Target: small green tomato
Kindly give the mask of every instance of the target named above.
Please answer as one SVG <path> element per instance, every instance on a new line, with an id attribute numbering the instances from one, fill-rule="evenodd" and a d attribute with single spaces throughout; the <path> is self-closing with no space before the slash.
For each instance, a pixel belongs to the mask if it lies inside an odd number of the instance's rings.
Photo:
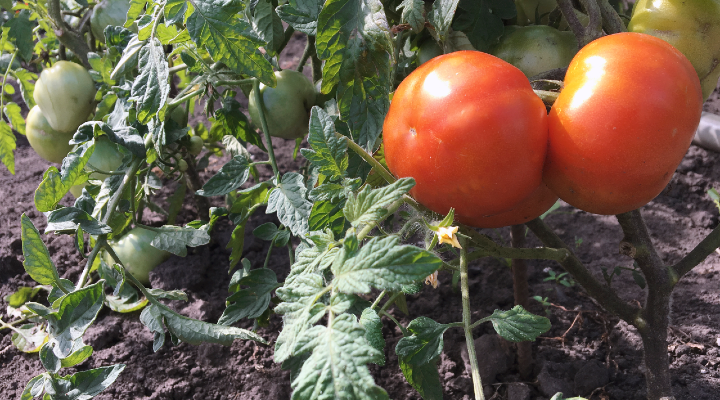
<path id="1" fill-rule="evenodd" d="M 264 106 L 264 113 L 268 127 L 270 136 L 288 139 L 302 138 L 307 135 L 310 110 L 315 103 L 316 91 L 311 81 L 300 72 L 292 70 L 274 72 L 277 79 L 277 86 L 273 88 L 260 84 L 260 93 Z M 260 119 L 259 106 L 256 102 L 253 89 L 249 96 L 249 113 L 253 122 L 257 127 L 262 128 Z"/>
<path id="2" fill-rule="evenodd" d="M 149 285 L 149 273 L 172 255 L 168 252 L 154 247 L 151 244 L 157 233 L 147 229 L 137 227 L 131 230 L 119 240 L 110 243 L 110 245 L 127 270 L 139 281 L 145 285 Z M 108 253 L 104 253 L 104 258 L 106 263 L 112 264 L 115 262 Z"/>

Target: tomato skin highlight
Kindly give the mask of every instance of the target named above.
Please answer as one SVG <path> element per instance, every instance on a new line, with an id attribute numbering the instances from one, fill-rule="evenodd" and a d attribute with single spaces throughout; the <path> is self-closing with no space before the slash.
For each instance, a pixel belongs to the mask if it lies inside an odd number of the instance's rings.
<path id="1" fill-rule="evenodd" d="M 575 207 L 588 212 L 607 215 L 624 213 L 641 207 L 657 196 L 666 186 L 689 147 L 700 118 L 703 100 L 699 80 L 690 62 L 677 50 L 662 40 L 649 35 L 634 33 L 620 33 L 601 38 L 584 47 L 571 62 L 565 80 L 565 87 L 549 113 L 549 145 L 543 178 L 546 184 L 562 199 Z"/>
<path id="2" fill-rule="evenodd" d="M 392 173 L 399 177 L 413 177 L 417 184 L 410 192 L 419 202 L 437 213 L 444 214 L 452 207 L 459 218 L 481 215 L 490 215 L 510 210 L 540 185 L 547 144 L 547 114 L 542 101 L 536 96 L 524 74 L 518 69 L 496 57 L 476 51 L 459 51 L 437 57 L 420 66 L 399 85 L 385 120 L 383 129 L 386 162 Z"/>
<path id="3" fill-rule="evenodd" d="M 481 215 L 469 217 L 459 216 L 455 219 L 464 224 L 480 228 L 498 228 L 507 226 L 523 224 L 540 216 L 552 207 L 558 199 L 558 196 L 553 192 L 542 182 L 540 186 L 511 210 L 493 215 Z"/>

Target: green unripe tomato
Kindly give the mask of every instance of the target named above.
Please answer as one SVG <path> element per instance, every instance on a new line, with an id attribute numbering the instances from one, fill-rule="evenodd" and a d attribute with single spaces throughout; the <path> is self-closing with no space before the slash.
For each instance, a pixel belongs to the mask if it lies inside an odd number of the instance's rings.
<path id="1" fill-rule="evenodd" d="M 578 50 L 578 45 L 575 37 L 572 32 L 566 32 L 544 25 L 522 27 L 516 26 L 505 27 L 505 34 L 501 37 L 500 42 L 490 50 L 490 54 L 494 55 L 513 65 L 522 71 L 528 78 L 551 69 L 567 67 Z"/>
<path id="2" fill-rule="evenodd" d="M 418 53 L 418 65 L 421 65 L 433 58 L 443 54 L 443 51 L 434 39 L 428 39 L 419 46 Z"/>
<path id="3" fill-rule="evenodd" d="M 277 79 L 277 86 L 273 88 L 260 84 L 260 93 L 264 105 L 263 109 L 268 126 L 270 136 L 288 139 L 302 138 L 307 135 L 310 109 L 315 104 L 316 92 L 312 82 L 301 73 L 293 70 L 282 70 L 274 73 Z M 249 96 L 249 113 L 254 124 L 262 129 L 260 118 L 259 106 L 256 102 L 253 89 Z"/>
<path id="4" fill-rule="evenodd" d="M 204 144 L 203 139 L 198 136 L 191 136 L 189 140 L 190 142 L 188 149 L 189 154 L 196 156 L 200 154 L 203 148 Z"/>
<path id="5" fill-rule="evenodd" d="M 87 120 L 95 105 L 94 99 L 96 90 L 92 79 L 87 70 L 78 64 L 66 61 L 58 61 L 53 67 L 43 70 L 35 85 L 33 96 L 35 101 L 42 111 L 48 122 L 55 130 L 62 132 L 75 132 L 78 127 Z"/>
<path id="6" fill-rule="evenodd" d="M 29 142 L 32 147 L 39 156 L 48 161 L 55 163 L 61 163 L 72 147 L 69 143 L 74 134 L 74 131 L 65 133 L 54 130 L 47 120 L 38 106 L 34 106 L 27 115 L 26 122 L 26 135 Z"/>
<path id="7" fill-rule="evenodd" d="M 139 281 L 145 285 L 149 285 L 149 273 L 172 255 L 169 252 L 155 248 L 150 244 L 158 234 L 150 230 L 138 227 L 131 230 L 119 240 L 110 243 L 111 247 L 127 270 Z M 110 255 L 105 252 L 104 257 L 106 263 L 111 265 L 115 262 Z"/>
<path id="8" fill-rule="evenodd" d="M 100 42 L 105 43 L 104 31 L 107 26 L 124 26 L 127 17 L 127 13 L 130 7 L 130 0 L 104 0 L 93 8 L 93 12 L 90 20 L 92 32 L 95 38 L 99 40 Z M 137 28 L 135 24 L 129 29 L 137 33 Z"/>
<path id="9" fill-rule="evenodd" d="M 717 86 L 720 75 L 720 0 L 638 0 L 635 4 L 630 22 L 628 26 L 628 31 L 649 34 L 662 39 L 669 43 L 686 56 L 695 69 L 700 79 L 704 100 L 708 97 Z"/>
<path id="10" fill-rule="evenodd" d="M 178 106 L 173 108 L 169 114 L 166 114 L 166 120 L 171 119 L 180 126 L 183 127 L 187 126 L 188 122 L 188 114 L 183 106 Z"/>
<path id="11" fill-rule="evenodd" d="M 108 138 L 104 136 L 101 136 L 95 139 L 95 147 L 93 153 L 88 160 L 88 164 L 98 169 L 105 171 L 113 171 L 120 167 L 122 164 L 123 155 L 117 150 L 117 145 Z M 76 198 L 81 196 L 82 190 L 87 184 L 73 185 L 70 190 L 70 191 Z M 109 176 L 98 172 L 94 172 L 90 174 L 90 179 L 104 180 Z"/>
<path id="12" fill-rule="evenodd" d="M 178 162 L 178 168 L 181 172 L 185 172 L 188 168 L 188 165 L 186 161 L 182 159 L 181 158 Z"/>

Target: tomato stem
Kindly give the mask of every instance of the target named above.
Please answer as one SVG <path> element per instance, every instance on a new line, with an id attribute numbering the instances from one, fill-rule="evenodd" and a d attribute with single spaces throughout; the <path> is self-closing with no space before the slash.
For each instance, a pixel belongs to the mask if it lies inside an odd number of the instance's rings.
<path id="1" fill-rule="evenodd" d="M 458 238 L 461 244 L 460 255 L 460 273 L 462 300 L 462 310 L 464 330 L 473 383 L 474 392 L 476 400 L 485 400 L 475 347 L 472 331 L 471 320 L 471 314 L 469 294 L 467 249 L 467 245 L 463 237 Z"/>
<path id="2" fill-rule="evenodd" d="M 385 290 L 383 290 L 378 296 L 374 302 L 371 306 L 371 309 L 375 309 L 386 294 L 388 292 Z"/>
<path id="3" fill-rule="evenodd" d="M 7 78 L 12 67 L 12 65 L 18 53 L 18 52 L 17 48 L 13 53 L 9 62 L 6 70 L 3 77 L 2 86 L 3 90 L 4 90 L 7 80 Z M 0 96 L 0 110 L 4 110 L 4 100 L 5 96 Z"/>
<path id="4" fill-rule="evenodd" d="M 359 155 L 367 162 L 372 166 L 375 171 L 379 174 L 389 183 L 394 183 L 397 179 L 378 161 L 369 153 L 351 139 L 337 132 L 335 132 L 337 138 L 343 138 L 347 141 L 348 147 Z"/>
<path id="5" fill-rule="evenodd" d="M 279 171 L 276 160 L 269 130 L 264 110 L 264 105 L 262 97 L 260 94 L 259 80 L 255 79 L 253 81 L 253 93 L 255 102 L 259 105 L 258 110 L 260 117 L 261 126 L 266 143 L 269 159 L 270 160 L 274 175 L 279 180 Z"/>

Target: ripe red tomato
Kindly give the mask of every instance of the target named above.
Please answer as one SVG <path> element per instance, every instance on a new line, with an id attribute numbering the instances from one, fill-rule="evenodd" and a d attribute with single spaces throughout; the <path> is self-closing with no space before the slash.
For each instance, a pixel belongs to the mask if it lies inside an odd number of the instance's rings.
<path id="1" fill-rule="evenodd" d="M 703 100 L 699 79 L 688 59 L 666 42 L 653 36 L 636 33 L 621 33 L 600 38 L 583 48 L 571 62 L 565 80 L 565 86 L 549 114 L 549 145 L 543 180 L 561 199 L 578 208 L 592 213 L 609 215 L 623 213 L 641 207 L 657 196 L 667 184 L 688 149 L 699 122 Z"/>
<path id="2" fill-rule="evenodd" d="M 540 216 L 554 205 L 558 198 L 543 182 L 540 186 L 511 210 L 493 215 L 480 215 L 468 217 L 459 216 L 455 219 L 460 222 L 472 226 L 484 228 L 496 228 L 513 225 L 523 224 Z"/>
<path id="3" fill-rule="evenodd" d="M 420 66 L 401 83 L 394 95 L 383 129 L 386 162 L 391 171 L 398 177 L 413 177 L 417 184 L 410 192 L 420 203 L 436 212 L 443 214 L 453 207 L 458 218 L 501 213 L 512 209 L 540 185 L 547 144 L 547 114 L 543 103 L 533 91 L 526 77 L 519 69 L 496 57 L 478 51 L 459 51 L 437 57 Z"/>

